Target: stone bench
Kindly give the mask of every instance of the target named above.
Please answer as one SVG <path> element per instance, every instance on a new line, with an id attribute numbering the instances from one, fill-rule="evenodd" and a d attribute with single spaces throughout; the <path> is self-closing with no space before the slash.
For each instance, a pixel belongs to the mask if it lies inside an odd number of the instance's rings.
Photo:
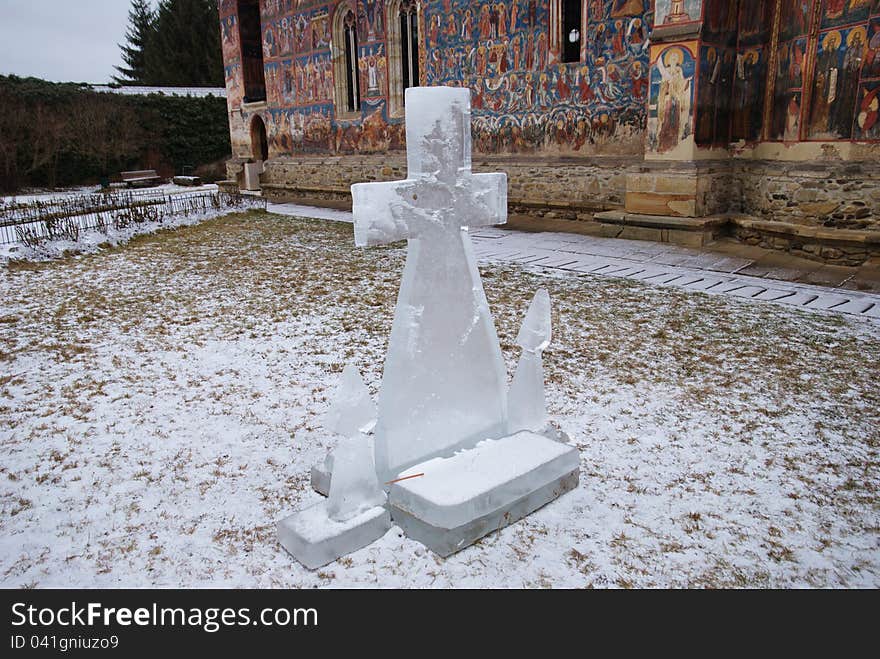
<path id="1" fill-rule="evenodd" d="M 121 172 L 120 176 L 122 181 L 128 187 L 149 187 L 159 185 L 163 183 L 164 179 L 158 175 L 155 170 L 137 170 L 133 171 Z"/>

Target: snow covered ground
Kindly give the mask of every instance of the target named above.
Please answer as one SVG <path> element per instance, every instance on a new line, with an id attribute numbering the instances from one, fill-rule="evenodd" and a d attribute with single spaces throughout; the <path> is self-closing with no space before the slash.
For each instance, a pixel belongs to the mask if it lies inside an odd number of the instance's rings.
<path id="1" fill-rule="evenodd" d="M 510 373 L 519 355 L 513 341 L 534 290 L 545 285 L 554 299 L 554 343 L 545 354 L 550 411 L 581 450 L 581 486 L 551 505 L 444 561 L 393 529 L 378 543 L 311 574 L 283 552 L 275 538 L 275 521 L 318 498 L 308 487 L 308 470 L 335 441 L 319 425 L 344 364 L 356 362 L 375 395 L 405 252 L 400 248 L 354 249 L 350 225 L 249 213 L 134 239 L 123 247 L 46 263 L 9 264 L 0 279 L 0 586 L 376 587 L 880 586 L 880 414 L 880 326 L 858 318 L 813 314 L 756 302 L 612 279 L 570 275 L 497 264 L 482 270 Z"/>

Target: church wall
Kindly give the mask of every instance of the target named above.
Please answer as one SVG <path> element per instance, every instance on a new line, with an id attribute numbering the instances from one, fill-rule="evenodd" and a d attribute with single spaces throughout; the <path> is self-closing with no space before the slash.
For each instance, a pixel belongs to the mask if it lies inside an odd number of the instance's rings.
<path id="1" fill-rule="evenodd" d="M 653 14 L 651 0 L 585 0 L 581 62 L 562 64 L 550 44 L 549 3 L 532 0 L 425 0 L 421 5 L 423 84 L 469 85 L 473 92 L 473 140 L 475 151 L 487 154 L 592 155 L 642 154 L 648 69 L 648 36 Z M 241 60 L 235 42 L 235 0 L 219 0 L 224 24 L 224 51 L 231 110 L 238 110 L 243 127 L 258 112 L 267 124 L 271 157 L 300 154 L 326 154 L 379 153 L 403 149 L 405 136 L 402 120 L 388 113 L 389 64 L 384 0 L 351 0 L 358 17 L 361 112 L 354 120 L 340 120 L 334 106 L 329 29 L 338 2 L 265 0 L 261 3 L 267 92 L 267 107 L 252 109 L 242 105 Z M 247 131 L 239 129 L 235 143 L 239 155 L 247 154 Z"/>

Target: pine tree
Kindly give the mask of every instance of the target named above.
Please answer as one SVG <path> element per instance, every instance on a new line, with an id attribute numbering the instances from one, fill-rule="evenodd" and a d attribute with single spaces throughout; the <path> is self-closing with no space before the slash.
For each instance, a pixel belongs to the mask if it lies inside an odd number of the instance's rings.
<path id="1" fill-rule="evenodd" d="M 125 45 L 120 44 L 124 66 L 113 67 L 122 75 L 113 77 L 114 82 L 123 85 L 146 85 L 146 54 L 149 47 L 149 43 L 154 34 L 155 28 L 155 15 L 148 0 L 133 0 L 129 13 L 129 25 L 125 35 L 126 39 Z"/>
<path id="2" fill-rule="evenodd" d="M 178 86 L 223 86 L 224 80 L 219 19 L 215 0 L 161 0 L 156 13 L 154 37 L 150 40 L 146 52 L 146 82 L 151 85 Z"/>

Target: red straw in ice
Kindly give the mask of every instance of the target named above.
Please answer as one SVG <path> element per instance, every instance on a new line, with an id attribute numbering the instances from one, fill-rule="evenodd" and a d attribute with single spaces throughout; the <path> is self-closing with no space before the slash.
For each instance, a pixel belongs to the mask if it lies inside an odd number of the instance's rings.
<path id="1" fill-rule="evenodd" d="M 393 484 L 412 479 L 424 476 L 424 473 L 420 473 L 418 474 L 412 475 L 387 482 L 386 484 L 390 485 Z"/>

